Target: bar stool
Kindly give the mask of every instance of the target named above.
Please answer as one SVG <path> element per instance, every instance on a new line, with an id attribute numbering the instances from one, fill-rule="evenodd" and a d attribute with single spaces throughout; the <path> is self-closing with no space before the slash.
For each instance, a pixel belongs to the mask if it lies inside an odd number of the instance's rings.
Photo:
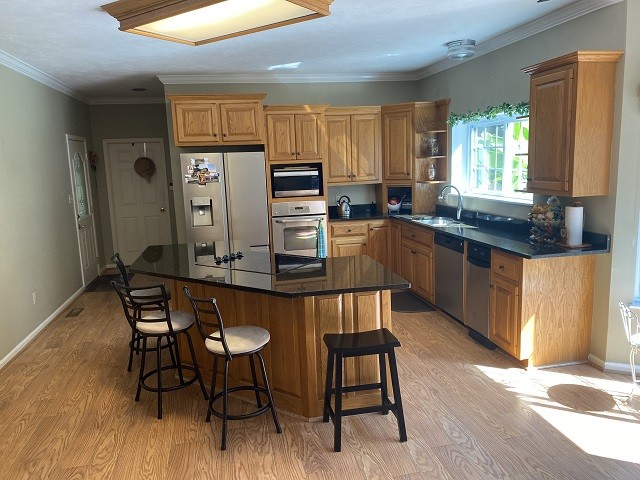
<path id="1" fill-rule="evenodd" d="M 142 352 L 140 345 L 140 338 L 136 335 L 136 331 L 132 328 L 131 340 L 129 344 L 130 350 L 127 372 L 132 370 L 133 355 L 134 353 L 138 354 Z M 118 252 L 116 252 L 111 258 L 112 261 L 116 266 L 120 273 L 121 283 L 125 286 L 129 287 L 129 276 L 126 270 L 126 268 Z M 178 348 L 172 342 L 171 337 L 161 337 L 160 340 L 162 349 L 168 348 L 173 362 L 175 366 L 175 359 L 173 351 L 173 348 Z M 160 296 L 161 294 L 159 289 L 145 289 L 134 292 L 137 295 L 145 294 L 154 297 Z M 170 292 L 166 292 L 167 299 L 170 300 L 171 298 Z"/>
<path id="2" fill-rule="evenodd" d="M 213 370 L 206 421 L 210 422 L 212 414 L 222 419 L 222 431 L 221 450 L 226 450 L 227 442 L 227 426 L 228 420 L 240 420 L 255 417 L 270 409 L 277 434 L 282 432 L 274 405 L 272 394 L 268 380 L 264 360 L 261 353 L 271 339 L 268 331 L 259 327 L 247 325 L 225 328 L 215 298 L 203 299 L 194 298 L 186 285 L 183 289 L 193 308 L 197 327 L 204 341 L 206 349 L 214 355 Z M 251 369 L 253 385 L 244 386 L 228 387 L 228 378 L 229 366 L 233 358 L 248 356 Z M 246 414 L 232 415 L 228 413 L 228 394 L 237 391 L 254 391 L 257 407 L 255 411 Z M 221 392 L 215 393 L 219 357 L 224 359 L 223 387 Z M 254 361 L 254 356 L 258 357 L 260 364 L 264 387 L 258 385 Z M 221 413 L 214 409 L 214 402 L 221 398 L 223 402 L 223 409 Z M 215 319 L 212 323 L 203 319 L 201 315 L 212 315 Z M 260 393 L 267 395 L 267 403 L 263 406 Z M 204 328 L 215 331 L 207 333 Z"/>
<path id="3" fill-rule="evenodd" d="M 194 323 L 193 315 L 180 311 L 170 311 L 168 302 L 168 298 L 164 284 L 146 287 L 131 287 L 112 281 L 111 283 L 120 298 L 126 317 L 136 337 L 140 339 L 142 343 L 140 350 L 142 357 L 135 401 L 139 401 L 141 389 L 157 393 L 158 413 L 158 419 L 162 419 L 162 393 L 177 390 L 188 386 L 198 380 L 205 399 L 209 398 L 201 377 L 190 335 L 188 330 Z M 177 335 L 182 333 L 186 336 L 191 356 L 193 361 L 193 365 L 182 365 L 177 340 Z M 162 366 L 161 358 L 162 342 L 162 337 L 169 337 L 171 345 L 175 345 L 175 357 L 170 365 Z M 168 370 L 177 370 L 179 380 L 177 384 L 166 386 L 162 385 L 162 372 Z M 146 352 L 156 350 L 157 364 L 156 368 L 145 373 L 145 366 Z M 194 376 L 190 379 L 185 379 L 183 373 L 184 369 L 193 372 Z M 157 377 L 155 386 L 148 385 L 146 381 L 153 376 Z M 148 339 L 155 339 L 155 348 L 151 349 L 148 344 Z"/>
<path id="4" fill-rule="evenodd" d="M 380 412 L 386 415 L 389 411 L 393 412 L 397 419 L 400 438 L 400 442 L 407 442 L 407 437 L 399 385 L 395 353 L 394 349 L 400 346 L 398 339 L 386 328 L 376 330 L 356 333 L 338 334 L 324 334 L 323 340 L 328 349 L 327 367 L 323 416 L 323 421 L 327 423 L 331 417 L 334 424 L 334 451 L 341 452 L 341 425 L 342 417 L 367 413 Z M 343 358 L 357 357 L 366 355 L 379 355 L 380 382 L 367 384 L 348 386 L 343 386 Z M 342 409 L 342 393 L 368 390 L 381 389 L 381 404 L 377 405 L 347 409 Z M 388 397 L 385 355 L 388 355 L 394 399 L 393 404 Z M 331 394 L 335 394 L 335 411 L 331 406 Z M 331 388 L 335 365 L 335 388 Z"/>

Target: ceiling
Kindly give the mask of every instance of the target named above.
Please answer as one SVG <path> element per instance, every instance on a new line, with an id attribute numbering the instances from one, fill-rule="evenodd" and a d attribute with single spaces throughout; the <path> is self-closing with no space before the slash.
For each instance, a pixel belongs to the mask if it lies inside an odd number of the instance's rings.
<path id="1" fill-rule="evenodd" d="M 371 80 L 415 80 L 452 66 L 454 62 L 446 59 L 445 42 L 466 38 L 475 39 L 478 44 L 478 56 L 545 29 L 621 0 L 551 0 L 540 3 L 534 0 L 333 0 L 330 16 L 196 47 L 173 43 L 118 31 L 117 21 L 99 8 L 108 0 L 0 0 L 0 62 L 70 95 L 90 103 L 115 102 L 129 98 L 148 99 L 163 96 L 163 86 L 159 76 L 166 82 L 194 81 L 194 74 L 213 82 L 356 81 Z M 132 92 L 135 87 L 147 88 L 145 92 Z"/>

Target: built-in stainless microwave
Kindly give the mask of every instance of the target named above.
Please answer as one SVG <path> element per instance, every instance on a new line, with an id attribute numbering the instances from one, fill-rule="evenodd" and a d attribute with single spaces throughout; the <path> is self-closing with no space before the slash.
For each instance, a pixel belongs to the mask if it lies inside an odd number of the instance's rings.
<path id="1" fill-rule="evenodd" d="M 317 196 L 322 195 L 322 175 L 321 166 L 309 165 L 275 165 L 271 167 L 271 184 L 273 197 L 280 198 L 306 196 Z"/>

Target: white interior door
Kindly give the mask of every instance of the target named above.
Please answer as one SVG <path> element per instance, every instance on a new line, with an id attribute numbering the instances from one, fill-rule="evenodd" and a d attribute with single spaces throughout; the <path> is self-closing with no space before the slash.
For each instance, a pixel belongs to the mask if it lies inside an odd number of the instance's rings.
<path id="1" fill-rule="evenodd" d="M 83 285 L 87 285 L 98 276 L 98 264 L 97 243 L 95 231 L 94 212 L 90 186 L 88 161 L 85 138 L 67 135 L 67 143 L 71 174 L 73 196 L 77 225 Z"/>
<path id="2" fill-rule="evenodd" d="M 150 245 L 171 244 L 171 237 L 163 140 L 146 141 L 106 140 L 105 145 L 106 166 L 108 174 L 108 188 L 112 228 L 115 252 L 119 252 L 125 264 L 129 265 Z M 134 169 L 134 162 L 141 156 L 151 158 L 155 165 L 155 173 L 148 180 L 138 175 Z"/>

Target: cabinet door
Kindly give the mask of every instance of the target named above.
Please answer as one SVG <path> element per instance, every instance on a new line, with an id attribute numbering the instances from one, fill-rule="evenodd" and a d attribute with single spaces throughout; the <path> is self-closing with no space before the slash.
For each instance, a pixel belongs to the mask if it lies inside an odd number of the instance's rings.
<path id="1" fill-rule="evenodd" d="M 269 160 L 293 160 L 296 158 L 295 147 L 295 116 L 291 114 L 267 114 L 267 125 L 268 147 Z"/>
<path id="2" fill-rule="evenodd" d="M 295 114 L 295 132 L 296 158 L 300 160 L 322 160 L 321 139 L 322 115 L 314 114 Z"/>
<path id="3" fill-rule="evenodd" d="M 187 103 L 175 102 L 173 110 L 174 139 L 176 145 L 180 146 L 185 145 L 190 145 L 215 144 L 220 142 L 218 104 L 213 102 L 191 103 Z"/>
<path id="4" fill-rule="evenodd" d="M 349 136 L 351 121 L 349 115 L 327 115 L 325 119 L 326 132 L 327 154 L 328 183 L 340 183 L 352 181 L 351 154 L 351 145 Z"/>
<path id="5" fill-rule="evenodd" d="M 379 115 L 371 114 L 359 114 L 351 116 L 351 156 L 352 168 L 351 173 L 355 175 L 355 181 L 366 182 L 380 181 L 380 119 Z"/>
<path id="6" fill-rule="evenodd" d="M 492 275 L 492 279 L 490 296 L 489 339 L 501 348 L 513 355 L 519 357 L 519 314 L 520 310 L 519 305 L 519 286 L 515 284 L 505 280 L 501 277 Z"/>
<path id="7" fill-rule="evenodd" d="M 433 253 L 431 250 L 423 248 L 414 248 L 413 281 L 413 289 L 420 295 L 431 302 L 434 302 L 433 275 Z"/>
<path id="8" fill-rule="evenodd" d="M 401 238 L 401 226 L 395 222 L 392 222 L 391 228 L 390 239 L 390 245 L 389 252 L 390 256 L 389 263 L 389 268 L 395 273 L 401 275 L 401 247 L 402 243 Z"/>
<path id="9" fill-rule="evenodd" d="M 531 80 L 530 100 L 530 135 L 529 140 L 528 191 L 533 192 L 566 194 L 569 190 L 569 179 L 570 157 L 572 149 L 571 126 L 572 118 L 574 114 L 572 110 L 575 70 L 572 66 L 562 70 L 544 74 L 534 75 Z"/>
<path id="10" fill-rule="evenodd" d="M 367 238 L 363 236 L 355 236 L 353 237 L 347 237 L 332 239 L 331 242 L 331 256 L 334 257 L 365 255 L 367 254 Z"/>
<path id="11" fill-rule="evenodd" d="M 411 180 L 412 171 L 413 137 L 412 131 L 413 117 L 411 110 L 403 112 L 397 112 L 387 113 L 383 115 L 383 132 L 384 154 L 383 159 L 385 175 L 385 180 Z"/>
<path id="12" fill-rule="evenodd" d="M 414 289 L 413 281 L 414 261 L 414 257 L 415 251 L 410 243 L 403 241 L 401 245 L 400 251 L 399 272 L 400 275 L 407 280 L 412 283 L 411 288 Z"/>
<path id="13" fill-rule="evenodd" d="M 221 103 L 220 107 L 222 128 L 222 142 L 260 142 L 262 129 L 262 110 L 260 102 L 252 102 L 248 103 Z"/>
<path id="14" fill-rule="evenodd" d="M 391 229 L 387 222 L 384 224 L 371 222 L 373 223 L 369 223 L 367 254 L 375 260 L 385 266 L 390 268 L 390 259 Z"/>

